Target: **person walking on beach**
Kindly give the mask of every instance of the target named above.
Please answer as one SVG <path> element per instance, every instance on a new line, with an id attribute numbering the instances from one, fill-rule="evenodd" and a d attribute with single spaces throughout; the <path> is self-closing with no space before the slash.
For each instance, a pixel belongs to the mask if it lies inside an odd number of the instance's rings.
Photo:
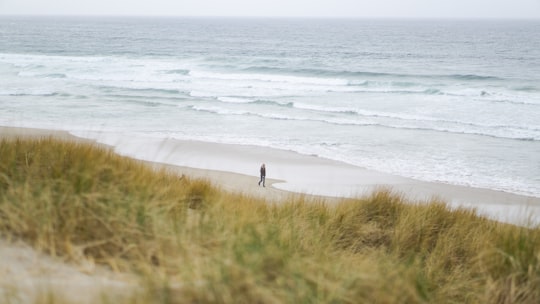
<path id="1" fill-rule="evenodd" d="M 263 187 L 265 187 L 265 179 L 266 173 L 265 164 L 263 163 L 260 169 L 260 180 L 258 184 L 260 186 L 262 181 Z"/>

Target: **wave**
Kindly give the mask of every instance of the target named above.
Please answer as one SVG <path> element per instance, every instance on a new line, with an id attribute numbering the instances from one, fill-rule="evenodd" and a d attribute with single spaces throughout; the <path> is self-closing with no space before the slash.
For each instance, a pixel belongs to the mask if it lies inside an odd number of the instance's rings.
<path id="1" fill-rule="evenodd" d="M 61 93 L 59 92 L 34 92 L 14 91 L 0 91 L 0 96 L 17 96 L 15 97 L 22 96 L 40 96 L 45 97 L 61 95 Z"/>
<path id="2" fill-rule="evenodd" d="M 293 103 L 293 107 L 298 109 L 314 111 L 321 113 L 340 113 L 352 115 L 356 115 L 364 117 L 377 118 L 387 118 L 405 120 L 428 121 L 441 121 L 434 118 L 402 114 L 397 114 L 386 112 L 379 112 L 349 108 L 345 107 L 332 107 L 299 103 L 295 102 L 297 103 Z"/>
<path id="3" fill-rule="evenodd" d="M 176 106 L 176 104 L 174 103 L 167 103 L 156 101 L 156 99 L 151 100 L 145 99 L 144 100 L 138 99 L 112 99 L 114 100 L 109 100 L 120 104 L 139 105 L 149 107 L 159 107 Z"/>
<path id="4" fill-rule="evenodd" d="M 526 100 L 521 100 L 501 99 L 487 99 L 483 101 L 485 101 L 491 103 L 497 103 L 508 104 L 519 105 L 538 106 L 540 106 L 540 100 L 537 102 L 530 101 Z"/>
<path id="5" fill-rule="evenodd" d="M 48 78 L 65 78 L 69 77 L 65 74 L 61 73 L 52 73 L 54 74 L 49 74 L 43 75 L 43 77 Z"/>
<path id="6" fill-rule="evenodd" d="M 398 90 L 393 90 L 383 86 L 363 89 L 358 89 L 350 92 L 361 94 L 370 94 L 377 93 L 375 94 L 420 95 L 435 95 L 455 97 L 461 97 L 474 98 L 475 101 L 479 101 L 493 103 L 506 103 L 520 105 L 540 105 L 540 101 L 539 97 L 530 95 L 529 96 L 520 94 L 512 94 L 512 92 L 505 93 L 489 91 L 481 89 L 453 89 L 445 88 L 447 89 L 429 88 L 423 89 L 419 83 L 418 89 Z M 535 103 L 534 98 L 539 101 Z"/>
<path id="7" fill-rule="evenodd" d="M 317 83 L 311 83 L 263 82 L 259 80 L 223 81 L 212 79 L 198 82 L 193 81 L 184 87 L 192 89 L 190 95 L 194 97 L 210 97 L 219 98 L 223 96 L 235 96 L 241 98 L 255 99 L 269 97 L 300 97 L 308 95 L 329 93 L 368 94 L 385 94 L 402 95 L 406 94 L 425 95 L 444 95 L 448 94 L 438 88 L 421 86 L 402 89 L 380 84 L 379 86 L 375 85 L 356 86 L 344 85 L 336 85 Z M 206 89 L 211 87 L 211 91 Z"/>
<path id="8" fill-rule="evenodd" d="M 335 113 L 341 113 L 346 114 L 357 115 L 360 113 L 355 109 L 353 109 L 341 107 L 331 107 L 314 105 L 310 105 L 302 103 L 292 103 L 292 107 L 299 109 L 314 111 L 320 112 Z"/>
<path id="9" fill-rule="evenodd" d="M 448 120 L 436 118 L 421 116 L 401 114 L 397 114 L 385 112 L 378 112 L 345 108 L 331 108 L 323 106 L 319 106 L 296 103 L 292 106 L 299 109 L 305 109 L 313 111 L 333 113 L 339 113 L 351 115 L 355 115 L 366 118 L 382 118 L 417 123 L 428 123 L 438 125 L 444 124 L 461 126 L 465 128 L 478 129 L 496 129 L 505 131 L 509 131 L 513 130 L 514 133 L 534 132 L 540 134 L 540 127 L 521 126 L 511 125 L 487 124 L 482 124 L 465 121 L 453 120 Z M 530 140 L 538 140 L 539 136 L 514 136 L 508 137 L 513 139 Z M 486 133 L 480 133 L 477 135 L 488 134 Z M 351 122 L 347 122 L 348 125 Z"/>
<path id="10" fill-rule="evenodd" d="M 250 116 L 254 116 L 276 120 L 288 120 L 317 121 L 307 117 L 302 117 L 284 114 L 272 113 L 267 113 L 259 112 L 244 110 L 238 110 L 226 109 L 221 107 L 213 106 L 208 106 L 190 105 L 185 107 L 199 112 L 204 112 L 221 115 L 233 115 Z"/>
<path id="11" fill-rule="evenodd" d="M 229 80 L 248 80 L 305 84 L 341 86 L 361 86 L 383 80 L 385 84 L 397 87 L 409 87 L 419 85 L 425 85 L 425 80 L 433 81 L 434 79 L 468 81 L 503 81 L 507 79 L 492 75 L 470 74 L 448 74 L 396 73 L 381 71 L 362 71 L 315 68 L 291 68 L 260 65 L 254 65 L 246 67 L 241 64 L 221 66 L 216 69 L 210 68 L 209 72 L 203 70 L 197 71 L 190 68 L 176 68 L 174 67 L 194 64 L 184 61 L 169 61 L 165 62 L 158 59 L 152 59 L 144 58 L 136 59 L 124 57 L 96 57 L 88 56 L 84 57 L 43 55 L 23 55 L 5 54 L 0 58 L 5 62 L 25 68 L 31 67 L 40 70 L 51 67 L 63 69 L 67 63 L 70 68 L 75 68 L 75 73 L 70 73 L 69 77 L 87 80 L 110 81 L 141 81 L 140 77 L 126 77 L 126 75 L 140 75 L 140 73 L 130 73 L 130 71 L 146 72 L 150 70 L 155 71 L 153 82 L 161 75 L 179 75 L 197 78 L 203 78 Z M 77 74 L 78 67 L 93 70 L 103 66 L 102 74 Z M 60 72 L 41 75 L 45 77 L 60 78 L 68 77 L 65 73 Z M 515 88 L 523 91 L 538 90 L 534 87 L 527 86 Z M 199 62 L 198 67 L 205 67 L 204 62 Z M 35 72 L 23 72 L 30 75 Z M 104 71 L 109 68 L 109 72 Z M 223 61 L 227 59 L 219 59 Z"/>
<path id="12" fill-rule="evenodd" d="M 500 81 L 505 80 L 505 79 L 493 76 L 489 76 L 470 74 L 455 74 L 451 75 L 447 75 L 449 76 L 444 75 L 440 75 L 439 77 L 443 77 L 460 80 L 466 80 L 470 81 L 481 80 L 479 81 L 486 80 L 491 80 Z"/>
<path id="13" fill-rule="evenodd" d="M 506 79 L 495 76 L 470 74 L 425 74 L 403 73 L 376 72 L 372 71 L 329 70 L 327 69 L 292 69 L 261 66 L 250 66 L 250 67 L 239 69 L 240 71 L 251 72 L 259 72 L 275 74 L 288 74 L 306 76 L 314 76 L 355 78 L 399 78 L 397 79 L 406 78 L 441 78 L 459 80 L 467 80 L 471 81 L 478 80 L 504 80 Z"/>
<path id="14" fill-rule="evenodd" d="M 294 69 L 280 68 L 261 66 L 252 66 L 245 68 L 241 69 L 241 71 L 252 72 L 260 72 L 276 74 L 289 74 L 307 76 L 307 75 L 333 77 L 345 77 L 349 78 L 362 77 L 386 77 L 391 76 L 400 77 L 409 77 L 412 75 L 405 74 L 387 73 L 381 72 L 359 71 L 353 71 L 343 70 L 339 71 L 322 69 Z"/>
<path id="15" fill-rule="evenodd" d="M 197 111 L 223 115 L 246 115 L 278 120 L 305 121 L 309 121 L 346 126 L 375 126 L 395 129 L 418 130 L 440 132 L 458 134 L 466 134 L 524 141 L 540 141 L 540 128 L 505 125 L 488 125 L 459 121 L 454 121 L 414 116 L 364 111 L 353 111 L 342 108 L 321 109 L 318 107 L 312 106 L 308 108 L 312 110 L 319 110 L 324 112 L 343 113 L 350 115 L 357 115 L 366 118 L 375 118 L 376 120 L 362 120 L 340 117 L 315 117 L 295 115 L 291 113 L 287 114 L 277 113 L 267 113 L 256 111 L 229 109 L 216 106 L 198 106 L 192 105 L 187 107 Z M 385 121 L 378 120 L 376 118 L 393 119 Z M 293 106 L 298 108 L 297 103 Z"/>
<path id="16" fill-rule="evenodd" d="M 517 91 L 530 92 L 536 92 L 540 91 L 540 88 L 533 86 L 520 86 L 522 87 L 518 87 L 512 88 Z"/>
<path id="17" fill-rule="evenodd" d="M 99 85 L 95 86 L 98 90 L 108 93 L 116 92 L 120 91 L 121 92 L 135 92 L 138 94 L 144 93 L 148 93 L 152 94 L 152 98 L 156 94 L 177 95 L 173 97 L 180 97 L 184 96 L 187 97 L 188 93 L 177 89 L 143 88 L 137 88 L 125 86 L 100 85 Z M 148 97 L 147 95 L 143 97 Z"/>
<path id="18" fill-rule="evenodd" d="M 489 90 L 482 90 L 478 93 L 475 94 L 475 91 L 471 92 L 465 92 L 461 94 L 455 94 L 451 96 L 457 96 L 478 97 L 473 100 L 478 101 L 492 103 L 504 103 L 518 105 L 540 105 L 540 96 L 535 95 L 533 91 L 521 91 L 513 89 L 502 88 L 497 91 Z"/>
<path id="19" fill-rule="evenodd" d="M 243 98 L 235 97 L 218 97 L 217 100 L 228 103 L 253 103 L 255 100 Z"/>
<path id="20" fill-rule="evenodd" d="M 150 96 L 139 95 L 121 94 L 106 94 L 102 96 L 109 100 L 113 100 L 121 102 L 128 102 L 132 101 L 136 103 L 141 102 L 148 102 L 149 99 L 152 102 L 158 103 L 164 105 L 177 105 L 182 102 L 190 99 L 182 97 L 174 97 Z"/>
<path id="21" fill-rule="evenodd" d="M 460 95 L 448 93 L 442 91 L 438 89 L 433 88 L 429 88 L 425 89 L 420 88 L 416 90 L 394 90 L 383 87 L 377 88 L 360 90 L 356 90 L 350 91 L 351 93 L 368 94 L 376 93 L 380 94 L 384 94 L 411 95 L 435 95 L 462 96 L 466 95 Z M 335 92 L 331 90 L 327 92 Z"/>
<path id="22" fill-rule="evenodd" d="M 518 101 L 500 96 L 480 87 L 471 92 L 460 92 L 449 79 L 457 80 L 461 82 L 505 80 L 496 76 L 473 74 L 448 74 L 390 73 L 371 71 L 359 71 L 305 68 L 287 68 L 258 65 L 244 67 L 240 64 L 230 66 L 224 70 L 215 69 L 208 71 L 193 69 L 193 66 L 201 67 L 205 64 L 182 61 L 163 61 L 156 59 L 143 58 L 139 59 L 103 57 L 35 56 L 5 56 L 6 62 L 19 62 L 25 67 L 35 65 L 36 61 L 46 61 L 46 65 L 41 64 L 41 68 L 31 67 L 30 71 L 18 72 L 22 75 L 37 77 L 94 81 L 127 87 L 131 89 L 136 86 L 180 87 L 186 91 L 193 91 L 191 97 L 217 97 L 231 95 L 244 95 L 238 91 L 242 89 L 249 94 L 256 89 L 260 89 L 263 93 L 244 97 L 250 99 L 264 98 L 266 93 L 272 96 L 295 94 L 299 96 L 315 93 L 340 93 L 412 95 L 439 95 L 493 98 L 495 102 L 507 102 L 517 104 L 540 104 L 533 101 Z M 525 94 L 538 92 L 533 84 L 509 89 Z M 205 86 L 216 87 L 223 89 L 213 94 L 201 94 L 201 88 Z M 180 90 L 171 90 L 173 94 L 180 94 Z M 47 69 L 52 69 L 53 73 L 46 73 Z M 232 86 L 236 91 L 229 90 Z M 187 66 L 190 68 L 175 68 Z"/>
<path id="23" fill-rule="evenodd" d="M 241 110 L 234 110 L 226 109 L 219 107 L 200 106 L 194 105 L 188 105 L 190 106 L 186 106 L 186 108 L 201 112 L 206 112 L 215 114 L 226 115 L 243 115 L 250 114 L 250 112 L 249 111 Z"/>
<path id="24" fill-rule="evenodd" d="M 204 72 L 202 71 L 190 71 L 189 75 L 195 78 L 226 80 L 247 80 L 265 82 L 293 83 L 298 84 L 305 84 L 345 86 L 348 85 L 348 81 L 345 79 L 333 78 L 305 77 L 283 74 L 265 74 L 229 73 Z"/>
<path id="25" fill-rule="evenodd" d="M 166 74 L 173 74 L 184 75 L 188 75 L 190 72 L 190 70 L 186 69 L 175 69 L 171 70 L 168 70 L 162 71 Z"/>
<path id="26" fill-rule="evenodd" d="M 455 134 L 461 134 L 474 135 L 502 139 L 506 139 L 522 141 L 540 141 L 540 136 L 526 136 L 507 134 L 497 134 L 496 132 L 490 133 L 479 131 L 463 129 L 459 130 L 447 128 L 439 127 L 427 127 L 407 126 L 376 124 L 377 125 L 383 127 L 398 129 L 400 129 L 430 131 Z"/>
<path id="27" fill-rule="evenodd" d="M 42 73 L 27 71 L 22 71 L 18 73 L 18 76 L 25 77 L 29 77 L 48 78 L 56 78 L 60 79 L 67 78 L 69 77 L 65 74 L 63 73 Z"/>
<path id="28" fill-rule="evenodd" d="M 275 106 L 292 108 L 295 104 L 292 102 L 280 102 L 271 100 L 261 99 L 253 99 L 237 97 L 231 97 L 227 96 L 225 97 L 217 97 L 216 99 L 219 101 L 226 103 L 248 104 L 269 105 Z M 210 95 L 210 93 L 200 93 L 201 95 L 206 96 Z"/>
<path id="29" fill-rule="evenodd" d="M 189 96 L 194 97 L 215 97 L 216 95 L 216 94 L 212 92 L 196 91 L 190 91 L 189 94 Z"/>
<path id="30" fill-rule="evenodd" d="M 35 75 L 35 76 L 43 78 L 60 78 L 58 79 L 68 78 L 68 76 L 66 74 L 62 73 L 52 73 L 50 74 L 39 74 Z"/>
<path id="31" fill-rule="evenodd" d="M 269 100 L 263 100 L 259 99 L 253 102 L 256 104 L 269 105 L 273 105 L 275 106 L 291 108 L 294 107 L 294 102 L 281 102 Z"/>
<path id="32" fill-rule="evenodd" d="M 319 115 L 325 115 L 320 118 L 313 118 L 312 121 L 320 121 L 340 125 L 366 125 L 366 119 L 374 124 L 378 124 L 382 126 L 390 126 L 398 128 L 405 127 L 412 129 L 416 128 L 428 130 L 429 129 L 436 131 L 446 131 L 456 133 L 465 133 L 495 137 L 522 140 L 534 141 L 540 139 L 540 127 L 522 126 L 516 125 L 484 124 L 461 120 L 450 120 L 434 117 L 415 115 L 400 113 L 384 112 L 364 110 L 350 107 L 333 107 L 325 105 L 317 105 L 298 102 L 283 102 L 260 99 L 239 99 L 234 103 L 248 103 L 291 108 L 303 111 L 307 111 L 308 116 Z M 286 117 L 291 120 L 300 119 L 292 114 Z M 249 111 L 243 110 L 241 114 L 249 114 Z M 221 98 L 217 98 L 218 101 L 223 101 L 228 99 Z M 339 114 L 339 116 L 328 116 L 331 114 Z M 300 120 L 306 120 L 307 118 L 301 116 Z M 224 112 L 220 114 L 232 114 Z M 283 115 L 278 118 L 283 119 Z"/>
<path id="33" fill-rule="evenodd" d="M 487 97 L 493 94 L 481 87 L 469 89 L 461 84 L 449 82 L 445 80 L 435 81 L 431 79 L 432 75 L 424 76 L 430 79 L 413 79 L 397 80 L 393 78 L 382 78 L 378 80 L 358 79 L 340 77 L 342 73 L 334 73 L 326 72 L 324 77 L 319 77 L 321 73 L 317 75 L 298 75 L 282 73 L 234 73 L 192 71 L 188 74 L 192 77 L 191 81 L 201 80 L 209 83 L 228 82 L 224 88 L 231 87 L 249 89 L 260 88 L 268 90 L 289 92 L 295 95 L 302 95 L 306 93 L 313 92 L 330 93 L 387 94 L 442 95 L 464 97 Z M 498 79 L 497 77 L 476 75 L 456 75 L 438 75 L 457 79 Z M 405 74 L 383 74 L 387 75 L 409 77 Z M 214 95 L 224 95 L 222 91 Z M 207 93 L 204 97 L 209 97 L 212 95 Z M 380 76 L 384 73 L 374 73 Z M 374 74 L 361 72 L 360 74 Z M 417 74 L 410 77 L 418 77 Z"/>

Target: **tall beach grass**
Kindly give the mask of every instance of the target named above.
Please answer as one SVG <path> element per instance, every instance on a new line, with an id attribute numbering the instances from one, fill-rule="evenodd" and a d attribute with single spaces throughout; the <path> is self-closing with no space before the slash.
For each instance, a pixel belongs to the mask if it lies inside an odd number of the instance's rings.
<path id="1" fill-rule="evenodd" d="M 140 280 L 142 295 L 130 298 L 129 303 L 540 303 L 540 229 L 499 223 L 477 216 L 474 211 L 466 209 L 451 210 L 442 202 L 420 203 L 407 201 L 398 195 L 383 190 L 358 199 L 345 199 L 333 204 L 307 196 L 293 196 L 279 203 L 270 204 L 259 198 L 224 191 L 207 181 L 193 179 L 163 170 L 159 171 L 134 160 L 118 156 L 106 148 L 51 138 L 41 139 L 23 139 L 1 140 L 0 147 L 0 234 L 6 237 L 23 240 L 43 252 L 68 259 L 76 263 L 89 260 L 115 271 L 135 274 Z"/>

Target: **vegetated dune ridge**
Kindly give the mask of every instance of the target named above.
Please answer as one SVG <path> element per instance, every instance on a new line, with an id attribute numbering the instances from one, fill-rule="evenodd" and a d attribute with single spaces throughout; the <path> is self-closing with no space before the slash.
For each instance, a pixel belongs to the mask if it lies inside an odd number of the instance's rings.
<path id="1" fill-rule="evenodd" d="M 290 194 L 271 203 L 255 195 L 226 191 L 208 181 L 180 175 L 168 169 L 156 170 L 143 163 L 116 155 L 110 149 L 91 144 L 47 138 L 2 139 L 0 152 L 2 174 L 0 180 L 0 232 L 11 242 L 22 241 L 53 258 L 38 255 L 46 266 L 60 259 L 72 265 L 64 274 L 74 276 L 73 267 L 84 270 L 93 276 L 112 278 L 103 285 L 119 288 L 100 291 L 70 279 L 63 287 L 85 299 L 89 293 L 105 302 L 113 298 L 130 303 L 164 302 L 168 303 L 213 302 L 235 303 L 242 302 L 377 302 L 537 303 L 540 299 L 540 229 L 510 225 L 476 216 L 474 211 L 467 209 L 449 210 L 443 203 L 415 204 L 387 191 L 380 191 L 366 197 L 328 202 L 324 198 Z M 10 300 L 21 298 L 27 281 L 41 276 L 34 272 L 37 267 L 28 267 L 27 276 L 19 279 L 12 274 L 10 282 L 2 282 L 3 298 Z M 79 301 L 45 287 L 37 293 L 36 302 L 72 303 Z M 23 259 L 24 245 L 9 245 L 22 251 L 16 259 Z M 1 271 L 9 272 L 13 268 L 5 267 Z"/>

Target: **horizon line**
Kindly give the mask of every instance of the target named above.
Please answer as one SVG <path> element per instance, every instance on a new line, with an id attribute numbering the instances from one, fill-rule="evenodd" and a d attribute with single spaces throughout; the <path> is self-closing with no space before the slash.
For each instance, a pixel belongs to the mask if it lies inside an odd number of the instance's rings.
<path id="1" fill-rule="evenodd" d="M 481 20 L 536 21 L 540 21 L 540 17 L 512 17 L 490 16 L 478 16 L 474 17 L 454 16 L 436 16 L 432 17 L 422 16 L 279 16 L 233 15 L 180 15 L 154 14 L 150 15 L 138 14 L 73 14 L 67 13 L 51 14 L 47 13 L 43 14 L 6 14 L 0 13 L 0 17 L 86 17 L 84 18 L 93 17 L 126 18 L 186 18 L 217 19 L 330 19 L 334 20 L 338 19 L 351 20 L 373 20 L 377 19 L 382 20 Z"/>

